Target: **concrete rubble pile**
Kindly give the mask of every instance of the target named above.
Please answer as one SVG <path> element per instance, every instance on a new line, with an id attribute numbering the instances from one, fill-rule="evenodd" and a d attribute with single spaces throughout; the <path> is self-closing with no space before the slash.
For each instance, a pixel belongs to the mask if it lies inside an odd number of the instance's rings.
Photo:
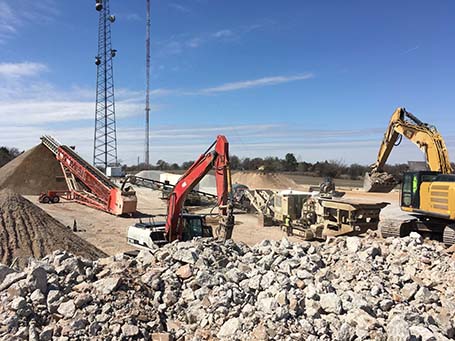
<path id="1" fill-rule="evenodd" d="M 0 267 L 0 338 L 7 340 L 28 338 L 32 340 L 82 340 L 99 339 L 122 340 L 146 339 L 163 340 L 198 340 L 211 339 L 234 340 L 445 340 L 455 337 L 455 263 L 440 244 L 424 241 L 414 232 L 409 238 L 380 240 L 371 235 L 363 239 L 355 237 L 331 239 L 324 243 L 310 243 L 294 244 L 285 239 L 280 242 L 264 241 L 252 248 L 240 243 L 203 240 L 170 244 L 153 252 L 141 251 L 137 257 L 118 256 L 89 261 L 58 251 L 40 261 L 34 261 L 21 273 L 5 267 Z"/>

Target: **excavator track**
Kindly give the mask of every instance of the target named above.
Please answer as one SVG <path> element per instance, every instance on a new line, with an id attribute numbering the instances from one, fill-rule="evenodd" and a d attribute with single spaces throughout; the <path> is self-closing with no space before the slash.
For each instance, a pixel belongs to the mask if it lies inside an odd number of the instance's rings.
<path id="1" fill-rule="evenodd" d="M 443 243 L 447 245 L 448 246 L 455 244 L 455 226 L 453 225 L 449 225 L 445 227 L 443 231 Z"/>
<path id="2" fill-rule="evenodd" d="M 379 226 L 378 227 L 382 237 L 384 238 L 393 237 L 402 237 L 406 235 L 407 233 L 405 226 L 406 221 L 392 220 L 383 220 L 379 222 Z"/>

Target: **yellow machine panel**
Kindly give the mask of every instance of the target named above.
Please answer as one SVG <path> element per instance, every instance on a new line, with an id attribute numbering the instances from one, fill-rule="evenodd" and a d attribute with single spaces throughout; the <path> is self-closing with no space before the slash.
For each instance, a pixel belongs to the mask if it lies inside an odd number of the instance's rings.
<path id="1" fill-rule="evenodd" d="M 431 215 L 440 215 L 448 219 L 455 220 L 455 182 L 423 182 L 420 187 L 420 210 L 426 212 Z"/>

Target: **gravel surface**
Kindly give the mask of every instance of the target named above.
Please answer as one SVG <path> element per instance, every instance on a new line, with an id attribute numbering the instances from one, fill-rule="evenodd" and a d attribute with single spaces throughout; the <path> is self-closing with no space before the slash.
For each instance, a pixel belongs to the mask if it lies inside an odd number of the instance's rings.
<path id="1" fill-rule="evenodd" d="M 231 241 L 223 242 L 210 239 L 170 244 L 152 252 L 142 251 L 135 257 L 119 255 L 94 261 L 81 259 L 62 251 L 57 251 L 38 262 L 34 262 L 22 272 L 13 272 L 7 268 L 0 268 L 0 337 L 6 340 L 25 338 L 32 340 L 89 340 L 93 339 L 108 340 L 335 340 L 448 340 L 455 337 L 454 321 L 455 313 L 455 264 L 439 243 L 423 241 L 417 233 L 405 238 L 383 240 L 371 235 L 362 239 L 355 237 L 333 238 L 324 243 L 292 243 L 285 239 L 281 241 L 264 241 L 253 247 Z"/>

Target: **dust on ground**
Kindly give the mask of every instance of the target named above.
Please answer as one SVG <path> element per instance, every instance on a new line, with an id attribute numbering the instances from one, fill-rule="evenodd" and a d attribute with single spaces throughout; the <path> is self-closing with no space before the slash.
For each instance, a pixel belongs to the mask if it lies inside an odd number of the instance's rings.
<path id="1" fill-rule="evenodd" d="M 73 233 L 58 221 L 49 215 L 31 202 L 20 195 L 9 190 L 0 190 L 0 263 L 9 265 L 17 258 L 16 264 L 22 267 L 26 265 L 30 256 L 37 258 L 41 258 L 51 253 L 56 250 L 65 250 L 69 252 L 92 260 L 106 255 L 103 252 Z"/>

